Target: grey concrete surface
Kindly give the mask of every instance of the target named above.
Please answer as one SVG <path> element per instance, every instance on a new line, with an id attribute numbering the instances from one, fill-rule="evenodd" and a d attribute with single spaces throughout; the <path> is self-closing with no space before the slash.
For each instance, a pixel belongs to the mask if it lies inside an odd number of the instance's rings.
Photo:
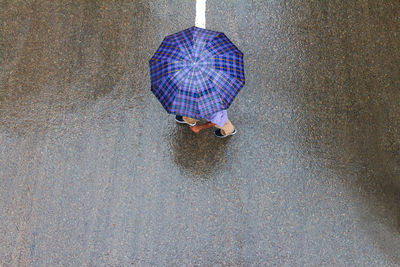
<path id="1" fill-rule="evenodd" d="M 214 138 L 211 129 L 196 135 L 174 122 L 150 92 L 148 62 L 164 36 L 194 25 L 195 1 L 0 1 L 0 266 L 282 266 L 400 266 L 400 32 L 400 4 L 397 0 L 379 1 L 237 1 L 207 0 L 207 19 L 208 29 L 223 31 L 245 54 L 246 84 L 228 112 L 239 133 L 225 141 Z"/>

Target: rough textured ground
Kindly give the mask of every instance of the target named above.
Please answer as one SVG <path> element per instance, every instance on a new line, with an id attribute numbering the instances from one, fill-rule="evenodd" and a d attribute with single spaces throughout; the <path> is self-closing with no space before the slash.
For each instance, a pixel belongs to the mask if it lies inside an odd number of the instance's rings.
<path id="1" fill-rule="evenodd" d="M 207 28 L 224 32 L 245 54 L 246 84 L 228 112 L 239 133 L 231 139 L 221 140 L 214 138 L 211 129 L 198 135 L 175 123 L 150 92 L 148 62 L 164 36 L 194 25 L 195 1 L 164 0 L 160 1 L 0 1 L 0 265 L 5 266 L 127 266 L 171 265 L 234 266 L 267 265 L 278 266 L 400 266 L 400 2 L 396 0 L 380 1 L 255 1 L 207 0 Z"/>

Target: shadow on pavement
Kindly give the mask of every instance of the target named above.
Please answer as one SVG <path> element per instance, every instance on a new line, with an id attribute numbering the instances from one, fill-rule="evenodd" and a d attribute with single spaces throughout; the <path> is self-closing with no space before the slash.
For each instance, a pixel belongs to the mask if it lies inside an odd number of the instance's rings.
<path id="1" fill-rule="evenodd" d="M 395 262 L 400 262 L 397 243 L 400 232 L 400 171 L 399 167 L 400 159 L 398 155 L 399 146 L 395 144 L 399 137 L 392 135 L 387 124 L 391 121 L 383 117 L 389 113 L 390 105 L 378 105 L 369 103 L 369 105 L 354 107 L 354 111 L 341 118 L 335 118 L 324 113 L 312 113 L 313 118 L 306 122 L 310 128 L 305 129 L 306 147 L 312 148 L 308 151 L 311 158 L 318 161 L 322 165 L 338 174 L 347 190 L 354 191 L 355 200 L 361 203 L 365 209 L 359 210 L 361 222 L 365 229 L 375 240 L 384 253 Z M 386 225 L 390 232 L 378 232 L 374 227 L 377 223 Z M 310 114 L 308 109 L 304 114 Z"/>
<path id="2" fill-rule="evenodd" d="M 204 130 L 198 134 L 194 134 L 187 126 L 177 125 L 172 134 L 172 138 L 169 142 L 173 160 L 175 164 L 179 167 L 180 171 L 187 176 L 194 176 L 203 180 L 209 179 L 210 176 L 214 176 L 222 171 L 223 167 L 226 162 L 225 156 L 226 152 L 226 145 L 230 142 L 229 138 L 223 139 L 216 138 L 213 134 L 214 129 L 210 129 Z"/>
<path id="3" fill-rule="evenodd" d="M 297 84 L 303 85 L 292 94 L 303 111 L 302 136 L 311 158 L 337 173 L 346 189 L 354 192 L 355 200 L 365 208 L 359 210 L 361 223 L 385 254 L 396 263 L 400 263 L 398 240 L 400 232 L 400 141 L 400 110 L 398 106 L 400 96 L 394 85 L 398 79 L 392 66 L 398 65 L 398 58 L 391 56 L 396 54 L 395 41 L 392 34 L 395 23 L 393 14 L 383 21 L 373 15 L 367 20 L 353 7 L 346 12 L 353 16 L 343 17 L 338 21 L 328 20 L 334 26 L 328 29 L 316 17 L 308 16 L 307 25 L 301 22 L 296 25 L 299 29 L 306 27 L 319 35 L 308 34 L 306 39 L 302 39 L 303 33 L 297 31 L 296 36 L 301 42 L 301 53 L 306 60 L 301 62 Z M 389 231 L 379 231 L 374 227 L 378 224 L 384 224 Z M 313 8 L 308 7 L 307 11 L 314 12 Z M 378 40 L 374 36 L 380 36 Z M 379 40 L 385 40 L 384 44 Z"/>
<path id="4" fill-rule="evenodd" d="M 66 113 L 82 108 L 102 97 L 112 94 L 116 97 L 122 93 L 128 94 L 136 91 L 120 92 L 127 88 L 122 85 L 129 84 L 129 71 L 137 65 L 132 59 L 142 58 L 147 55 L 136 56 L 133 48 L 135 44 L 146 42 L 135 27 L 127 27 L 143 15 L 131 12 L 139 7 L 145 15 L 150 12 L 147 5 L 139 3 L 133 7 L 127 3 L 116 5 L 105 2 L 62 3 L 58 2 L 35 2 L 21 6 L 11 2 L 3 4 L 8 12 L 3 14 L 2 20 L 5 24 L 0 29 L 0 36 L 6 37 L 2 39 L 4 49 L 0 52 L 0 59 L 2 70 L 0 74 L 0 125 L 10 132 L 22 135 L 45 129 L 55 121 L 62 120 Z"/>

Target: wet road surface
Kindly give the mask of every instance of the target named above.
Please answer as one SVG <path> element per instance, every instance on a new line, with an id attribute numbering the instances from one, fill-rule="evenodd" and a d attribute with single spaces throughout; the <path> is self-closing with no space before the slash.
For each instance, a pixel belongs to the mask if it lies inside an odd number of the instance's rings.
<path id="1" fill-rule="evenodd" d="M 239 131 L 234 137 L 222 140 L 214 138 L 211 129 L 196 135 L 187 128 L 175 123 L 150 92 L 148 62 L 164 36 L 194 25 L 195 1 L 157 1 L 39 1 L 1 1 L 0 9 L 0 264 L 4 266 L 50 266 L 161 265 L 244 266 L 257 265 L 280 266 L 400 266 L 400 41 L 400 2 L 393 0 L 380 3 L 373 1 L 207 1 L 207 28 L 224 32 L 245 54 L 246 84 L 229 110 L 230 118 Z"/>

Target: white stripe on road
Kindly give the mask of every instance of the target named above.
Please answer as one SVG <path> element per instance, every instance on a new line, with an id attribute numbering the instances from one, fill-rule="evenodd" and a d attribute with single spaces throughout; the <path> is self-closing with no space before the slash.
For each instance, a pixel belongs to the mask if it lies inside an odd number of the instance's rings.
<path id="1" fill-rule="evenodd" d="M 196 0 L 196 11 L 195 26 L 201 28 L 206 28 L 206 20 L 205 16 L 206 8 L 206 0 Z"/>

